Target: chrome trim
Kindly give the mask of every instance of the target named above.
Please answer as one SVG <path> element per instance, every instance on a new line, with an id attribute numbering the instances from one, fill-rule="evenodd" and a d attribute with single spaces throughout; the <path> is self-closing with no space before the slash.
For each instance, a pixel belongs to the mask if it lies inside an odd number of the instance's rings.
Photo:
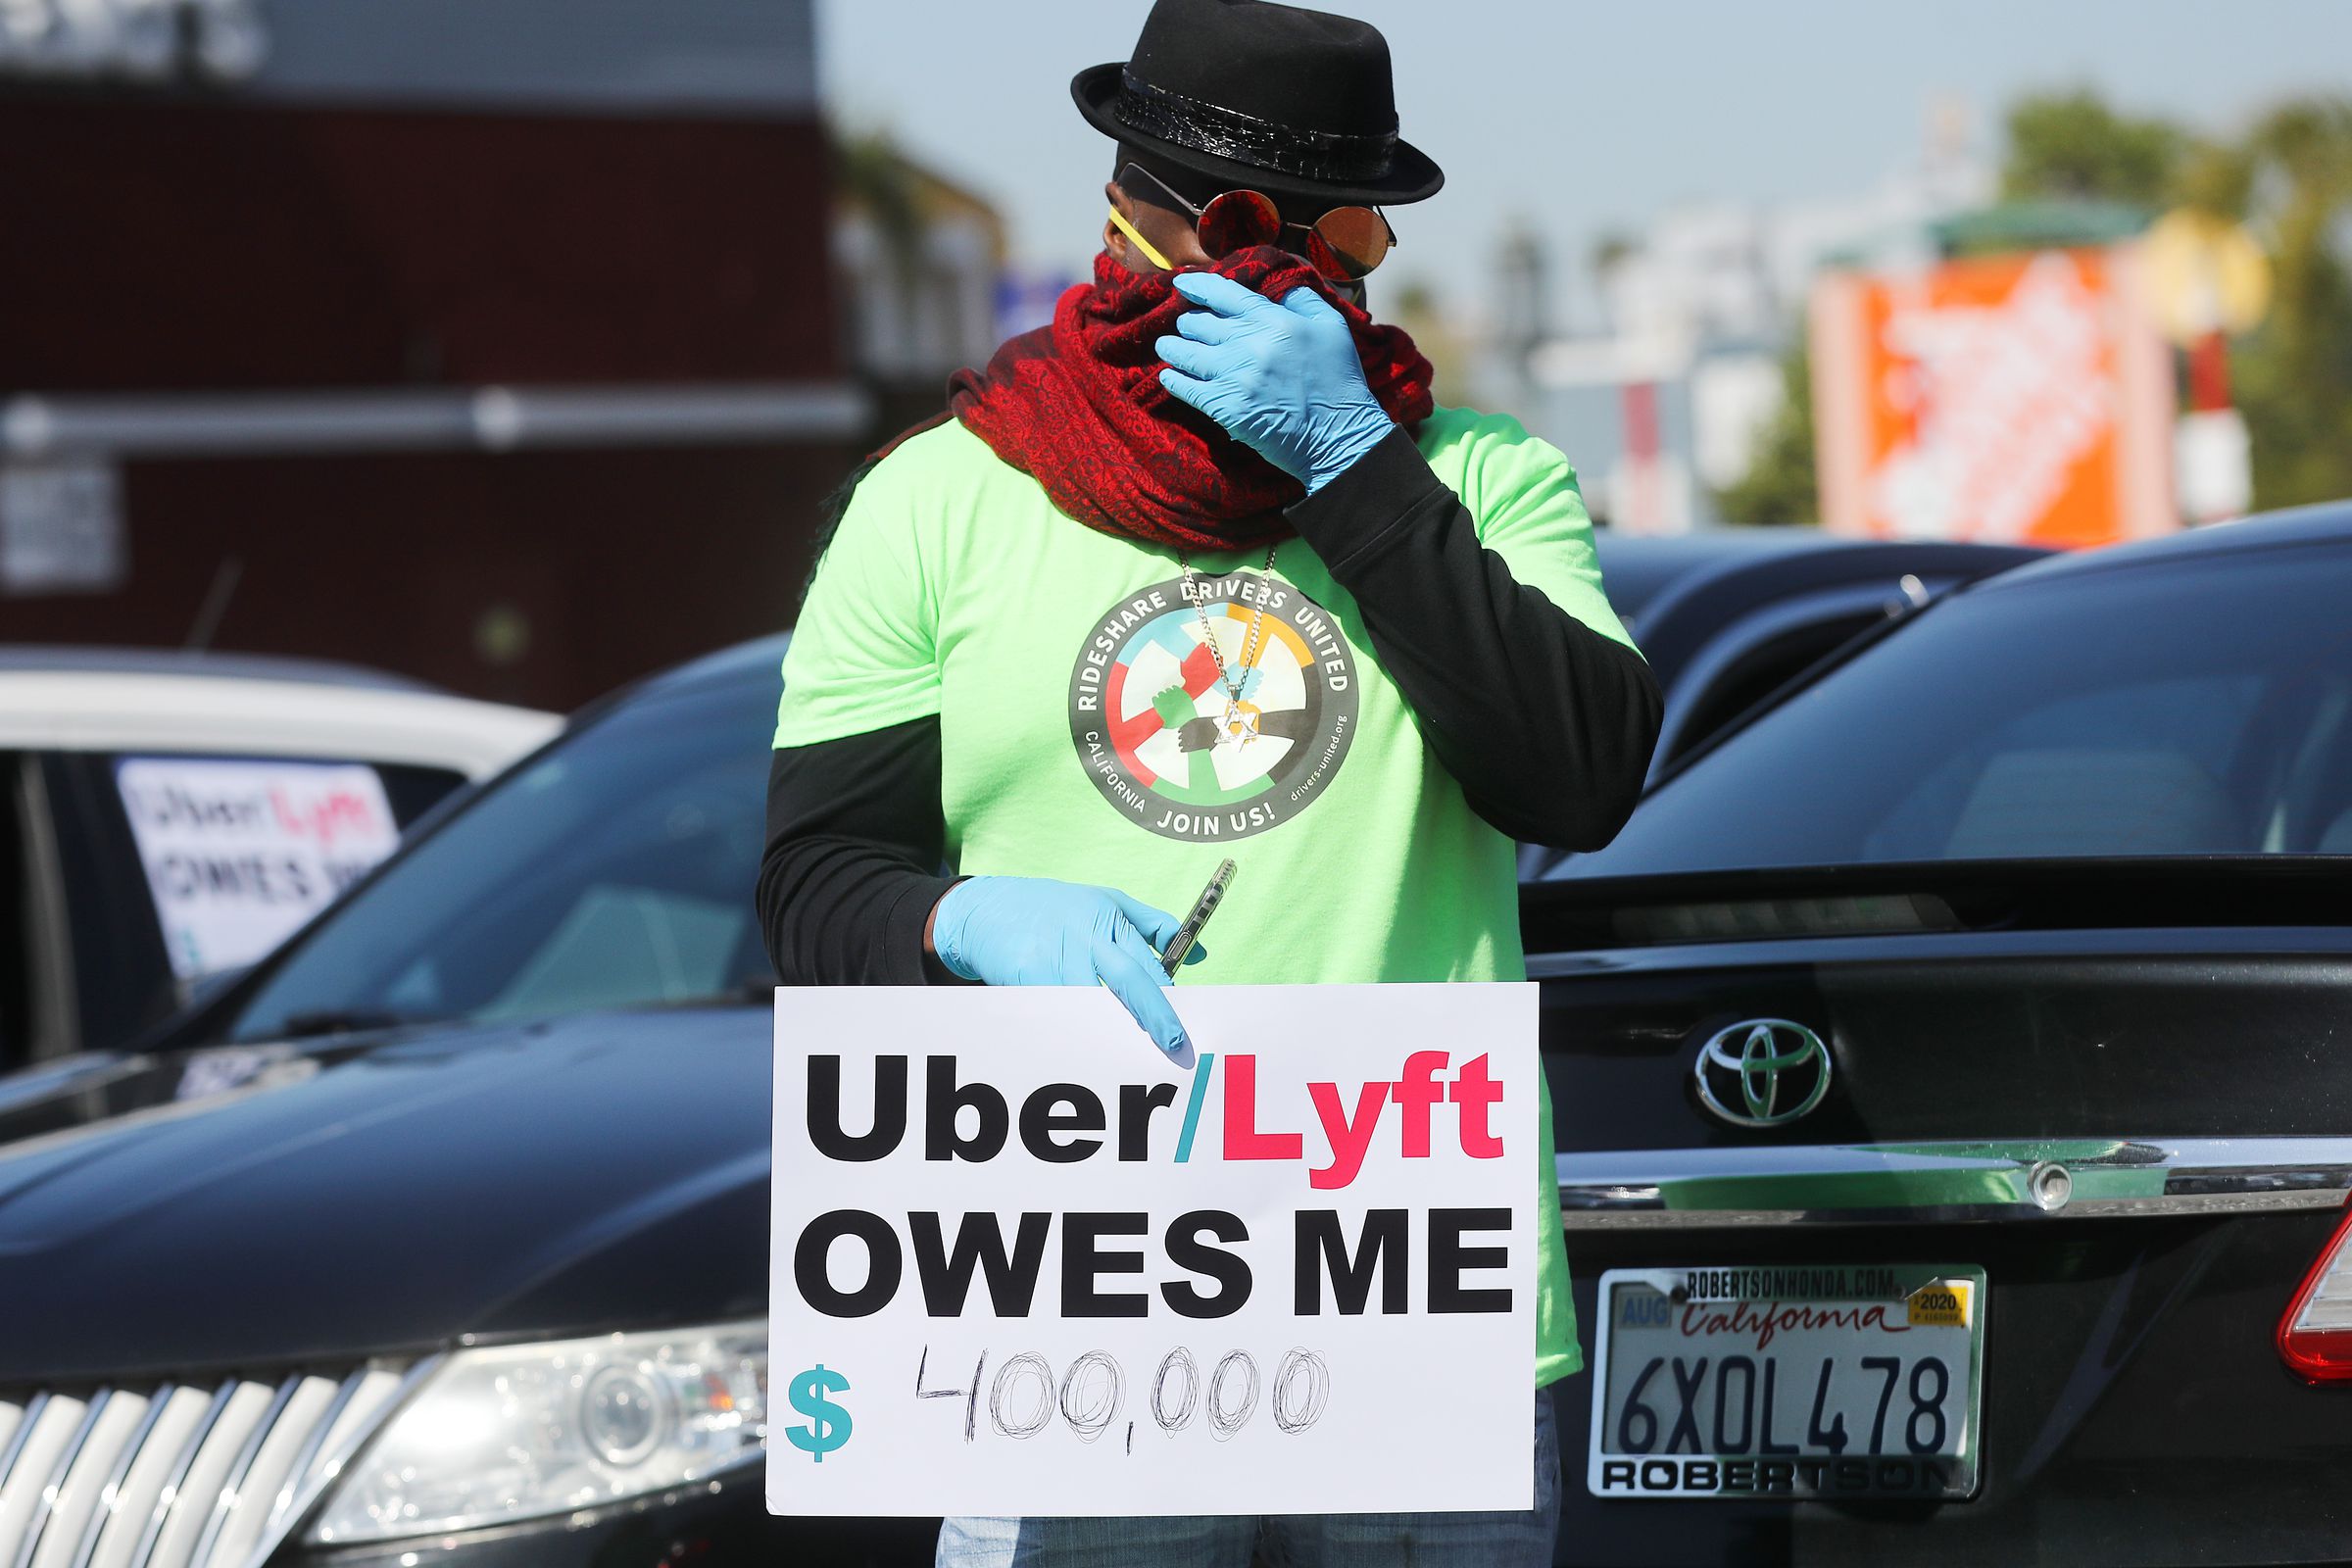
<path id="1" fill-rule="evenodd" d="M 270 1514 L 264 1525 L 263 1534 L 282 1516 L 322 1446 L 328 1434 L 368 1375 L 368 1369 L 363 1365 L 344 1380 L 292 1459 L 285 1481 L 272 1500 Z"/>
<path id="2" fill-rule="evenodd" d="M 309 1473 L 291 1505 L 274 1515 L 241 1568 L 261 1568 L 282 1544 L 306 1527 L 351 1460 L 408 1404 L 423 1384 L 449 1360 L 447 1352 L 435 1352 L 412 1365 L 376 1412 L 351 1433 L 337 1449 L 320 1457 L 316 1469 Z M 354 1389 L 369 1369 L 363 1366 L 351 1382 Z M 321 1435 L 332 1428 L 333 1415 L 320 1424 Z"/>
<path id="3" fill-rule="evenodd" d="M 1799 1119 L 1818 1107 L 1829 1092 L 1834 1076 L 1833 1058 L 1825 1040 L 1808 1026 L 1779 1017 L 1750 1018 L 1716 1031 L 1702 1046 L 1691 1069 L 1696 1094 L 1706 1108 L 1727 1125 L 1754 1129 L 1779 1127 Z M 1785 1109 L 1778 1102 L 1782 1073 L 1801 1071 L 1806 1066 L 1815 1067 L 1815 1081 L 1802 1099 Z M 1738 1076 L 1744 1110 L 1735 1110 L 1718 1096 L 1709 1072 L 1717 1067 Z M 1794 1035 L 1794 1049 L 1784 1053 L 1778 1047 L 1784 1029 Z M 1735 1036 L 1740 1038 L 1740 1048 L 1736 1055 L 1731 1048 Z M 1759 1076 L 1764 1086 L 1759 1097 L 1753 1087 Z"/>
<path id="4" fill-rule="evenodd" d="M 0 1568 L 88 1568 L 103 1562 L 130 1568 L 231 1568 L 268 1561 L 351 1459 L 447 1357 L 436 1355 L 419 1362 L 381 1358 L 361 1366 L 298 1371 L 280 1380 L 233 1377 L 198 1385 L 164 1378 L 151 1387 L 103 1384 L 83 1397 L 44 1389 L 24 1390 L 22 1425 L 0 1439 Z"/>
<path id="5" fill-rule="evenodd" d="M 208 1408 L 196 1423 L 159 1491 L 148 1521 L 128 1559 L 131 1568 L 148 1568 L 190 1469 L 242 1380 L 230 1377 L 217 1390 Z"/>
<path id="6" fill-rule="evenodd" d="M 58 1495 L 115 1393 L 111 1387 L 101 1387 L 90 1398 L 74 1434 L 62 1448 L 27 1519 L 15 1560 L 15 1568 L 28 1568 L 54 1511 Z"/>
<path id="7" fill-rule="evenodd" d="M 243 1485 L 260 1450 L 295 1394 L 305 1380 L 305 1374 L 295 1372 L 284 1379 L 247 1436 L 222 1478 L 209 1517 L 190 1557 L 190 1568 L 208 1568 L 219 1539 L 238 1503 Z"/>
<path id="8" fill-rule="evenodd" d="M 1529 979 L 1578 979 L 1613 972 L 1657 975 L 1874 962 L 2051 957 L 2051 933 L 2034 930 L 1963 930 L 1688 941 L 1644 947 L 1600 948 L 1530 955 L 1527 964 Z M 2066 956 L 2166 956 L 2150 944 L 2176 938 L 2185 945 L 2174 951 L 2201 957 L 2241 955 L 2339 959 L 2352 951 L 2352 926 L 2168 927 L 2067 931 Z M 1717 898 L 1685 901 L 1693 904 L 1754 902 Z M 1671 1038 L 1688 1038 L 1680 1029 Z"/>
<path id="9" fill-rule="evenodd" d="M 70 1561 L 70 1568 L 88 1568 L 105 1528 L 114 1516 L 120 1491 L 130 1470 L 178 1386 L 166 1381 L 150 1394 L 146 1410 L 122 1449 L 102 1487 L 82 1538 Z"/>
<path id="10" fill-rule="evenodd" d="M 2024 1221 L 2316 1209 L 2342 1206 L 2352 1192 L 2352 1136 L 2119 1140 L 2001 1140 L 1844 1146 L 1794 1146 L 1560 1153 L 1556 1157 L 1563 1224 L 1568 1231 L 1883 1223 Z"/>
<path id="11" fill-rule="evenodd" d="M 35 1421 L 44 1410 L 51 1397 L 47 1391 L 35 1393 L 24 1404 L 19 1422 L 8 1443 L 0 1448 L 0 1488 L 4 1488 L 12 1473 L 16 1463 L 27 1442 Z"/>

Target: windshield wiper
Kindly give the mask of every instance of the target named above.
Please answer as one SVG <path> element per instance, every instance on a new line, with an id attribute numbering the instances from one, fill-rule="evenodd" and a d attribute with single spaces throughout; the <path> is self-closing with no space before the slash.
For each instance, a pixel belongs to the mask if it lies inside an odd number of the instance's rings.
<path id="1" fill-rule="evenodd" d="M 680 997 L 651 998 L 624 1005 L 614 1010 L 639 1010 L 699 1007 L 721 1005 L 771 1005 L 776 982 L 770 979 L 745 979 L 705 994 Z"/>
<path id="2" fill-rule="evenodd" d="M 278 1038 L 293 1039 L 371 1031 L 443 1022 L 448 1020 L 427 1015 L 404 1013 L 388 1009 L 323 1009 L 291 1014 L 280 1023 L 274 1032 Z"/>

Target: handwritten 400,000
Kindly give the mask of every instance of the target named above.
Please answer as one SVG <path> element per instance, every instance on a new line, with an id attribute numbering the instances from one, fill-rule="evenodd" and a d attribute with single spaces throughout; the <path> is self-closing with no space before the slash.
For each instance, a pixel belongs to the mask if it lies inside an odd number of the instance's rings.
<path id="1" fill-rule="evenodd" d="M 1124 1445 L 1132 1452 L 1137 1421 L 1146 1418 L 1161 1432 L 1173 1435 L 1198 1428 L 1221 1443 L 1248 1427 L 1263 1406 L 1279 1432 L 1295 1436 L 1312 1427 L 1322 1414 L 1330 1394 L 1329 1372 L 1320 1355 L 1295 1347 L 1280 1357 L 1269 1382 L 1262 1382 L 1258 1361 L 1246 1349 L 1230 1349 L 1205 1375 L 1188 1348 L 1168 1349 L 1132 1410 L 1127 1370 L 1111 1355 L 1100 1349 L 1079 1353 L 1057 1377 L 1047 1357 L 1033 1351 L 1015 1353 L 998 1363 L 993 1376 L 988 1375 L 991 1351 L 981 1351 L 965 1387 L 931 1387 L 927 1345 L 917 1360 L 915 1398 L 961 1401 L 963 1442 L 974 1442 L 984 1427 L 997 1436 L 1017 1440 L 1033 1439 L 1058 1420 L 1082 1442 L 1093 1444 L 1124 1419 Z"/>

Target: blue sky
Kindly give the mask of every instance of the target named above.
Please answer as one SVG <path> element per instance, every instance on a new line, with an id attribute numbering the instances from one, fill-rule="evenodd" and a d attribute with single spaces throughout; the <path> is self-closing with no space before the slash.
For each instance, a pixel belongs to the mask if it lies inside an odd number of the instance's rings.
<path id="1" fill-rule="evenodd" d="M 1450 297 L 1485 289 L 1496 233 L 1519 217 L 1557 250 L 1557 280 L 1582 270 L 1595 239 L 1685 202 L 1724 199 L 1774 201 L 1859 191 L 1919 155 L 1930 103 L 1951 95 L 1969 105 L 1978 141 L 1995 143 L 2001 105 L 2022 90 L 2089 82 L 2123 106 L 2227 130 L 2275 98 L 2299 90 L 2352 91 L 2352 0 L 1631 0 L 1610 6 L 1537 0 L 1325 0 L 1379 26 L 1393 45 L 1404 133 L 1446 167 L 1449 184 L 1432 203 L 1396 214 L 1401 245 L 1389 268 L 1429 277 Z M 1110 145 L 1075 115 L 1065 84 L 1080 67 L 1125 57 L 1148 8 L 1143 0 L 818 0 L 820 71 L 834 112 L 849 126 L 888 126 L 908 151 L 998 202 L 1022 262 L 1079 271 L 1097 247 Z"/>

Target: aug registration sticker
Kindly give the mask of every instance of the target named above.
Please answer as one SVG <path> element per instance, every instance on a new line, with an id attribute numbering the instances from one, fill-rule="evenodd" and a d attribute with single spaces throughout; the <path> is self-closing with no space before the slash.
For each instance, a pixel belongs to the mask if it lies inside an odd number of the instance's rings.
<path id="1" fill-rule="evenodd" d="M 1977 1491 L 1985 1294 L 1984 1270 L 1936 1263 L 1857 1266 L 1735 1266 L 1611 1271 L 1603 1275 L 1588 1485 L 1595 1495 L 1617 1498 L 1967 1498 Z"/>

